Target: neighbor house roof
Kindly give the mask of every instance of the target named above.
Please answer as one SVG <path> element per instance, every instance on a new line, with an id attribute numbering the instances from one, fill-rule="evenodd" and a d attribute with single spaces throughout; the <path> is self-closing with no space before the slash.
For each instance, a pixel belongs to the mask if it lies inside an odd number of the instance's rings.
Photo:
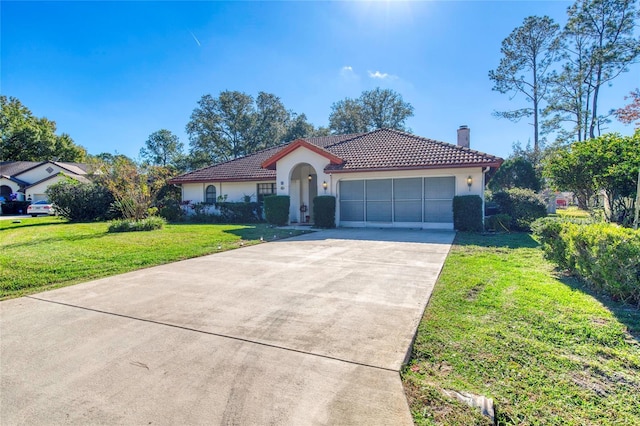
<path id="1" fill-rule="evenodd" d="M 46 177 L 25 187 L 25 190 L 40 184 L 42 183 L 53 179 L 60 175 L 62 175 L 73 179 L 83 183 L 88 183 L 91 181 L 85 177 L 81 175 L 70 174 L 61 172 L 58 173 L 50 176 Z"/>
<path id="2" fill-rule="evenodd" d="M 437 141 L 390 129 L 381 129 L 366 133 L 307 138 L 264 150 L 241 158 L 214 165 L 179 176 L 169 182 L 178 184 L 185 183 L 228 181 L 276 180 L 276 171 L 270 169 L 281 158 L 295 149 L 312 145 L 318 147 L 312 150 L 325 156 L 330 161 L 324 171 L 333 173 L 364 171 L 429 169 L 467 167 L 498 167 L 502 162 L 501 158 L 459 146 Z"/>
<path id="3" fill-rule="evenodd" d="M 7 176 L 16 176 L 45 164 L 49 163 L 54 164 L 62 168 L 75 174 L 82 175 L 87 174 L 87 164 L 79 163 L 74 163 L 51 161 L 42 161 L 38 162 L 28 161 L 4 161 L 0 163 L 0 174 Z"/>

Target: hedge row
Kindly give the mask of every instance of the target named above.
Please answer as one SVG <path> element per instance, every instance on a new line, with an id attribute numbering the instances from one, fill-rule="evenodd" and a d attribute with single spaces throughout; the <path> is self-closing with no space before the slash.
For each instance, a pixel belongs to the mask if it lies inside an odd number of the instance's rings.
<path id="1" fill-rule="evenodd" d="M 546 257 L 562 268 L 582 277 L 595 290 L 604 292 L 616 300 L 622 301 L 640 306 L 640 232 L 606 223 L 588 224 L 579 224 L 545 217 L 533 223 L 532 228 L 535 237 L 541 244 Z"/>

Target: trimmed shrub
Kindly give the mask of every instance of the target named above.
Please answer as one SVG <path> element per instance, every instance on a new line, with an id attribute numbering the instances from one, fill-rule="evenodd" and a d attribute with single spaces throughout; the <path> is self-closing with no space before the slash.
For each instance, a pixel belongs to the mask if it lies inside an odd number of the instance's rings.
<path id="1" fill-rule="evenodd" d="M 116 216 L 113 211 L 112 206 L 114 199 L 110 191 L 103 186 L 93 183 L 83 183 L 70 179 L 62 181 L 50 186 L 46 191 L 48 201 L 55 205 L 56 213 L 72 222 L 87 222 L 111 219 Z"/>
<path id="2" fill-rule="evenodd" d="M 614 299 L 640 306 L 640 231 L 623 228 L 616 225 L 604 223 L 586 224 L 578 224 L 565 221 L 543 220 L 533 223 L 534 235 L 540 242 L 547 258 L 555 262 L 561 267 L 568 270 L 584 279 L 595 290 L 604 292 Z"/>
<path id="3" fill-rule="evenodd" d="M 499 232 L 510 232 L 512 219 L 510 215 L 504 214 L 496 214 L 496 215 L 485 217 L 485 229 L 494 231 Z"/>
<path id="4" fill-rule="evenodd" d="M 336 226 L 335 222 L 336 200 L 335 196 L 324 195 L 315 197 L 313 201 L 314 206 L 313 211 L 315 226 L 321 228 L 335 228 Z"/>
<path id="5" fill-rule="evenodd" d="M 533 191 L 528 189 L 515 188 L 510 190 L 493 193 L 492 197 L 492 201 L 498 204 L 501 213 L 511 216 L 511 229 L 522 231 L 529 231 L 531 223 L 537 219 L 547 215 L 546 206 Z"/>
<path id="6" fill-rule="evenodd" d="M 0 206 L 2 214 L 6 215 L 21 214 L 26 214 L 28 206 L 32 203 L 29 201 L 7 201 L 9 202 L 1 203 Z"/>
<path id="7" fill-rule="evenodd" d="M 482 200 L 480 196 L 476 195 L 469 195 L 465 196 L 455 196 L 453 200 L 453 206 L 454 228 L 459 231 L 481 232 L 483 228 L 483 223 Z"/>
<path id="8" fill-rule="evenodd" d="M 166 223 L 165 219 L 157 216 L 151 216 L 144 219 L 138 220 L 127 219 L 117 220 L 110 223 L 108 231 L 112 233 L 119 232 L 148 231 L 162 229 Z"/>
<path id="9" fill-rule="evenodd" d="M 179 201 L 172 198 L 164 198 L 158 202 L 158 215 L 171 222 L 176 222 L 182 220 L 184 216 L 184 212 L 181 207 Z"/>
<path id="10" fill-rule="evenodd" d="M 290 197 L 283 195 L 272 195 L 264 198 L 264 204 L 265 214 L 267 222 L 273 225 L 280 226 L 286 225 L 289 219 Z"/>
<path id="11" fill-rule="evenodd" d="M 220 211 L 220 223 L 257 223 L 262 222 L 262 214 L 260 204 L 256 202 L 221 202 L 217 204 Z"/>

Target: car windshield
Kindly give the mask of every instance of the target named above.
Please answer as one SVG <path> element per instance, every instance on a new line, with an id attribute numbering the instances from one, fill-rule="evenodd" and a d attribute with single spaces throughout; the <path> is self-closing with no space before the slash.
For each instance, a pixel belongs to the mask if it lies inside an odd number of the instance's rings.
<path id="1" fill-rule="evenodd" d="M 40 204 L 38 205 L 45 204 L 49 204 L 49 202 L 44 200 L 40 201 L 38 201 L 33 204 Z"/>

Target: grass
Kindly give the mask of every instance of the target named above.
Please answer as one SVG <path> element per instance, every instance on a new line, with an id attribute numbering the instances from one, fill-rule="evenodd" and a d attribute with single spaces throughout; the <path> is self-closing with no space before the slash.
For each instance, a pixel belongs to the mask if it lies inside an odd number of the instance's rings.
<path id="1" fill-rule="evenodd" d="M 560 217 L 569 218 L 590 218 L 591 216 L 589 212 L 590 211 L 582 210 L 574 206 L 571 206 L 565 209 L 556 209 L 556 215 Z"/>
<path id="2" fill-rule="evenodd" d="M 283 238 L 302 233 L 297 231 L 272 228 L 267 225 L 252 225 L 168 224 L 163 229 L 145 232 L 107 233 L 109 223 L 69 223 L 57 217 L 42 217 L 22 220 L 18 224 L 8 220 L 0 220 L 0 300 L 24 295 L 107 276 L 259 243 L 262 236 L 266 241 Z"/>
<path id="3" fill-rule="evenodd" d="M 544 258 L 535 241 L 527 234 L 482 235 L 458 234 L 419 328 L 412 359 L 403 372 L 403 380 L 415 422 L 419 425 L 437 424 L 454 425 L 490 424 L 479 412 L 443 396 L 441 389 L 463 391 L 494 398 L 498 424 L 640 425 L 640 311 L 592 294 L 577 281 L 558 274 Z"/>

